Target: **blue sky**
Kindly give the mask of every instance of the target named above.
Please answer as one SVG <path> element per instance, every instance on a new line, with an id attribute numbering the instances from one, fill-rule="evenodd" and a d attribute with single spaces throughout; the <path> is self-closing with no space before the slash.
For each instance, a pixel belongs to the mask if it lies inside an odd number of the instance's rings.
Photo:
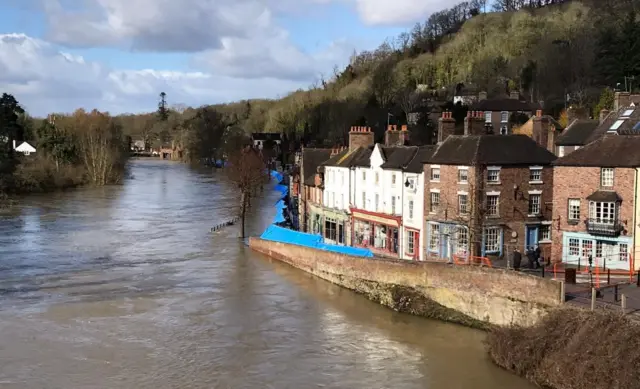
<path id="1" fill-rule="evenodd" d="M 77 108 L 106 110 L 115 113 L 149 111 L 154 109 L 157 95 L 162 91 L 167 93 L 170 103 L 192 105 L 210 104 L 247 98 L 276 97 L 296 89 L 309 87 L 321 74 L 330 75 L 335 64 L 343 68 L 352 52 L 375 48 L 388 37 L 397 35 L 450 3 L 442 0 L 256 0 L 77 0 L 4 0 L 0 6 L 0 92 L 12 93 L 33 115 L 44 115 L 50 112 L 70 112 Z"/>

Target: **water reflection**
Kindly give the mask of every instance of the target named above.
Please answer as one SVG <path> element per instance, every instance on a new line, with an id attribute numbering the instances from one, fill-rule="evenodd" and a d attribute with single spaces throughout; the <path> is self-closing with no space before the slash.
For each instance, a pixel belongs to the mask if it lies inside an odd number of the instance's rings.
<path id="1" fill-rule="evenodd" d="M 527 383 L 489 364 L 482 346 L 483 334 L 460 327 L 397 314 L 349 292 L 252 252 L 237 237 L 237 226 L 210 235 L 209 227 L 232 216 L 238 195 L 222 174 L 192 170 L 180 164 L 146 160 L 133 163 L 133 177 L 123 187 L 76 191 L 27 199 L 21 208 L 0 218 L 0 388 L 156 388 L 370 388 L 531 388 Z M 273 217 L 277 193 L 266 193 L 250 214 L 249 231 L 258 234 Z"/>

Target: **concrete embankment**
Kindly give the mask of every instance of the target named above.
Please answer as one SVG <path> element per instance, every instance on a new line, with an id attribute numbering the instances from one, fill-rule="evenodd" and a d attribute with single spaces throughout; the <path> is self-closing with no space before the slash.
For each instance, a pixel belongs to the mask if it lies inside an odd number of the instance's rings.
<path id="1" fill-rule="evenodd" d="M 513 325 L 527 327 L 536 325 L 552 309 L 562 304 L 560 283 L 550 280 L 504 270 L 464 266 L 454 266 L 435 263 L 416 262 L 362 258 L 251 237 L 249 246 L 257 251 L 326 280 L 363 294 L 372 300 L 399 311 L 458 323 L 475 327 L 508 326 Z"/>

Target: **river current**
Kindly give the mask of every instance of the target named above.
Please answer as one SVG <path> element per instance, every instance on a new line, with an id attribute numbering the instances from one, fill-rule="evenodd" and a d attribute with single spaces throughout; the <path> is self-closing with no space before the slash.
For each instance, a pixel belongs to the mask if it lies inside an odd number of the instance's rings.
<path id="1" fill-rule="evenodd" d="M 0 389 L 182 389 L 243 388 L 448 389 L 533 389 L 532 385 L 492 365 L 483 347 L 484 333 L 459 326 L 396 313 L 355 294 L 251 251 L 238 238 L 237 225 L 212 234 L 209 228 L 233 216 L 239 195 L 221 172 L 199 171 L 177 163 L 154 160 L 132 161 L 132 177 L 120 186 L 25 197 L 18 206 L 0 214 Z M 278 194 L 266 189 L 264 196 L 255 201 L 248 223 L 248 233 L 259 234 L 273 218 Z"/>

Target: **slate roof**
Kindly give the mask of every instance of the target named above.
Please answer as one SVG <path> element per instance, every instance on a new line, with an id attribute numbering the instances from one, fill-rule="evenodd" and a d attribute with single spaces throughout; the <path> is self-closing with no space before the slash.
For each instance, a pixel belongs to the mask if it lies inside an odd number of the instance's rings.
<path id="1" fill-rule="evenodd" d="M 488 99 L 479 101 L 472 105 L 471 109 L 477 111 L 504 111 L 515 112 L 519 111 L 526 112 L 534 112 L 541 108 L 539 104 L 531 103 L 516 99 L 504 98 L 498 99 Z"/>
<path id="2" fill-rule="evenodd" d="M 430 145 L 428 146 L 421 146 L 413 158 L 406 166 L 404 169 L 406 172 L 415 173 L 420 173 L 424 171 L 423 162 L 424 160 L 430 158 L 438 146 L 434 145 Z"/>
<path id="3" fill-rule="evenodd" d="M 631 168 L 640 167 L 640 135 L 624 135 L 610 134 L 601 137 L 579 149 L 572 152 L 566 156 L 558 159 L 554 163 L 555 166 L 605 167 L 626 167 Z"/>
<path id="4" fill-rule="evenodd" d="M 623 107 L 616 111 L 611 112 L 604 120 L 592 133 L 587 139 L 586 144 L 595 141 L 608 133 L 613 125 L 619 120 L 623 120 L 622 124 L 615 131 L 619 134 L 640 134 L 640 130 L 634 130 L 634 128 L 640 121 L 640 107 Z M 627 110 L 634 112 L 627 116 L 623 116 Z"/>
<path id="5" fill-rule="evenodd" d="M 385 161 L 381 166 L 381 168 L 386 169 L 401 169 L 405 167 L 414 157 L 418 151 L 418 147 L 414 146 L 405 146 L 389 147 L 381 146 L 383 157 Z"/>
<path id="6" fill-rule="evenodd" d="M 555 155 L 539 145 L 531 137 L 524 135 L 486 135 L 464 136 L 453 135 L 448 137 L 443 143 L 438 146 L 434 153 L 423 160 L 424 163 L 449 165 L 462 165 L 466 166 L 479 165 L 496 165 L 500 166 L 511 165 L 549 165 L 556 159 Z"/>
<path id="7" fill-rule="evenodd" d="M 556 146 L 581 146 L 585 145 L 590 137 L 599 126 L 599 120 L 583 119 L 576 119 L 568 126 L 556 140 Z"/>
<path id="8" fill-rule="evenodd" d="M 303 184 L 309 186 L 315 186 L 315 175 L 319 166 L 325 161 L 331 157 L 332 149 L 325 149 L 305 148 L 302 153 L 302 159 L 303 171 L 305 176 L 303 180 Z"/>

